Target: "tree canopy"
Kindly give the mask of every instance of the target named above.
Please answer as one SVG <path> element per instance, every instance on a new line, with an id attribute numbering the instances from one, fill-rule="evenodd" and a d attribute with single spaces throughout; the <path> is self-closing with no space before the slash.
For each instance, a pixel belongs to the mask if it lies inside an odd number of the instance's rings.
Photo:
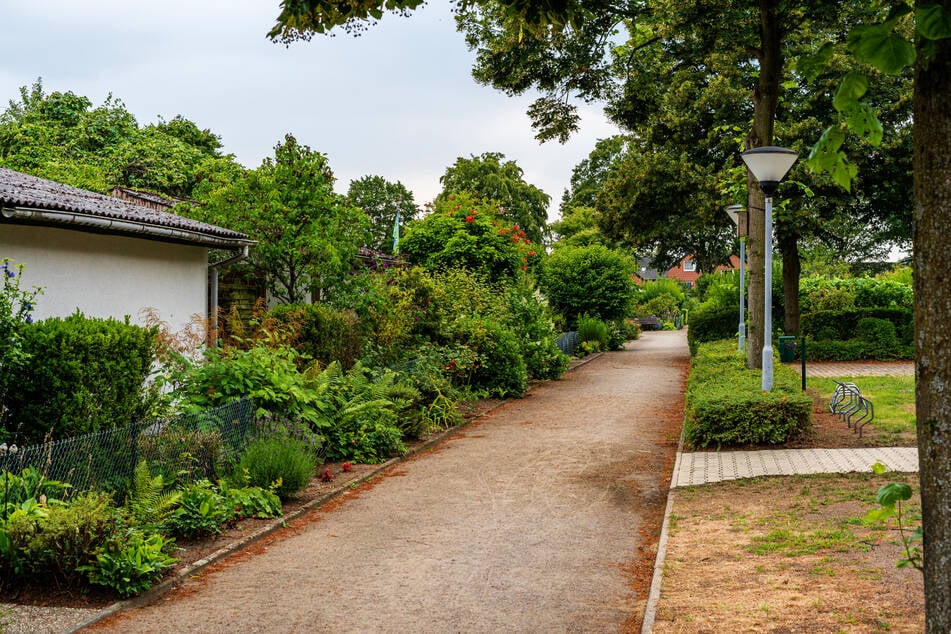
<path id="1" fill-rule="evenodd" d="M 142 127 L 121 101 L 110 95 L 96 108 L 88 98 L 69 92 L 46 92 L 40 79 L 30 87 L 21 87 L 19 100 L 10 100 L 8 107 L 0 116 L 0 165 L 19 171 L 74 186 L 105 193 L 117 186 L 144 189 L 178 198 L 189 198 L 202 173 L 229 169 L 236 164 L 233 157 L 220 155 L 221 142 L 216 135 L 181 116 Z"/>
<path id="2" fill-rule="evenodd" d="M 418 216 L 419 210 L 414 201 L 413 194 L 400 182 L 392 183 L 379 176 L 366 176 L 350 182 L 347 196 L 350 203 L 364 211 L 369 218 L 371 235 L 367 247 L 386 253 L 393 253 L 394 230 L 398 213 L 399 217 L 400 236 L 404 226 Z"/>
<path id="3" fill-rule="evenodd" d="M 444 190 L 438 196 L 442 198 L 458 193 L 469 192 L 482 199 L 493 202 L 505 210 L 507 214 L 526 234 L 531 241 L 541 245 L 548 237 L 547 213 L 550 197 L 537 187 L 526 182 L 523 177 L 524 171 L 512 160 L 505 161 L 502 153 L 487 152 L 478 157 L 458 158 L 454 165 L 450 166 L 440 180 Z"/>
<path id="4" fill-rule="evenodd" d="M 233 180 L 206 181 L 194 192 L 198 205 L 180 205 L 183 214 L 245 233 L 258 242 L 250 252 L 250 260 L 256 269 L 265 272 L 269 290 L 275 298 L 286 303 L 301 303 L 310 295 L 314 300 L 340 283 L 352 269 L 358 249 L 365 244 L 369 231 L 369 220 L 361 210 L 353 206 L 342 196 L 333 192 L 334 178 L 326 156 L 300 143 L 289 133 L 275 148 L 274 157 L 267 157 L 258 168 L 233 174 Z"/>

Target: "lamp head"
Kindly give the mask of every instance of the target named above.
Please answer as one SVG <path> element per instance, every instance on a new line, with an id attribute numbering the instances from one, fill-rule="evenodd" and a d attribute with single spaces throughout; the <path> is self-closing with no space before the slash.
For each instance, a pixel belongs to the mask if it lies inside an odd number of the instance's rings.
<path id="1" fill-rule="evenodd" d="M 760 188 L 767 197 L 771 197 L 775 192 L 779 184 L 797 159 L 799 154 L 789 149 L 775 146 L 764 146 L 744 151 L 741 156 L 750 171 L 756 179 Z"/>

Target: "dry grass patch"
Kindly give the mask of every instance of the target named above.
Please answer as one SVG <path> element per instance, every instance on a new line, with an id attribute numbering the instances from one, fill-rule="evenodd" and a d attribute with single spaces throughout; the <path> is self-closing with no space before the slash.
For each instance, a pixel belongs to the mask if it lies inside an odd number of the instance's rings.
<path id="1" fill-rule="evenodd" d="M 653 632 L 921 632 L 924 626 L 923 581 L 919 571 L 895 567 L 903 552 L 895 524 L 866 524 L 862 517 L 875 506 L 875 494 L 882 485 L 894 481 L 904 481 L 917 491 L 916 474 L 851 474 L 802 476 L 739 480 L 676 490 L 661 594 Z M 917 495 L 910 501 L 909 514 L 920 522 L 920 502 Z"/>

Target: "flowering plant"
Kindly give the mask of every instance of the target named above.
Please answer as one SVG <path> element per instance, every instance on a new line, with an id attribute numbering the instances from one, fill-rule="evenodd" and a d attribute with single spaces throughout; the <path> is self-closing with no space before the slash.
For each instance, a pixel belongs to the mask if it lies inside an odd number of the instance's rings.
<path id="1" fill-rule="evenodd" d="M 7 257 L 0 260 L 0 277 L 2 281 L 0 288 L 0 421 L 5 410 L 3 406 L 6 387 L 10 383 L 5 379 L 8 375 L 24 365 L 29 359 L 29 354 L 22 347 L 22 338 L 19 331 L 23 324 L 31 324 L 35 301 L 35 297 L 43 291 L 37 287 L 27 291 L 21 287 L 23 264 L 13 265 Z"/>
<path id="2" fill-rule="evenodd" d="M 542 249 L 529 240 L 524 230 L 495 205 L 464 193 L 458 193 L 434 201 L 430 215 L 409 225 L 407 232 L 400 244 L 400 252 L 407 260 L 431 270 L 443 270 L 451 268 L 463 268 L 480 272 L 493 281 L 500 281 L 517 277 L 520 270 L 525 270 L 539 262 Z"/>

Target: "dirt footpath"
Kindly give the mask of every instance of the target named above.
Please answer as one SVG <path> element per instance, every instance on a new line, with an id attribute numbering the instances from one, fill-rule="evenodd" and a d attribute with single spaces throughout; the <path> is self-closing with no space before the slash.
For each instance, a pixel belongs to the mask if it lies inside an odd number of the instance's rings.
<path id="1" fill-rule="evenodd" d="M 556 381 L 536 387 L 526 398 L 509 402 L 428 453 L 401 464 L 269 539 L 195 577 L 154 605 L 122 613 L 90 630 L 125 632 L 494 632 L 639 631 L 682 417 L 682 389 L 688 358 L 684 332 L 649 332 L 622 352 L 607 353 Z"/>

